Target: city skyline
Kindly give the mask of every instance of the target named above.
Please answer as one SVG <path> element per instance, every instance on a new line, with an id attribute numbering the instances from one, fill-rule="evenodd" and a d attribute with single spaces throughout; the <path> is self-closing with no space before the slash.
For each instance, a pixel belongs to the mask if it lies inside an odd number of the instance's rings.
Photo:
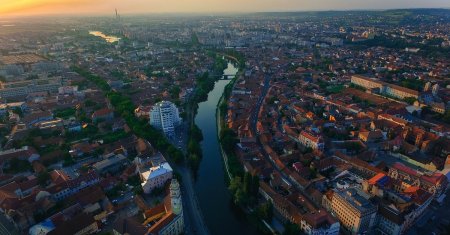
<path id="1" fill-rule="evenodd" d="M 450 0 L 444 0 L 227 0 L 0 0 L 0 235 L 64 235 L 87 234 L 110 235 L 216 235 L 385 234 L 450 235 Z"/>
<path id="2" fill-rule="evenodd" d="M 116 8 L 122 13 L 126 14 L 139 13 L 190 13 L 213 12 L 261 12 L 302 11 L 352 10 L 377 10 L 407 8 L 450 8 L 450 2 L 443 0 L 422 1 L 418 0 L 408 1 L 404 0 L 396 1 L 391 1 L 383 0 L 379 1 L 339 0 L 302 1 L 288 0 L 277 1 L 269 0 L 251 0 L 243 2 L 235 0 L 225 1 L 187 0 L 182 2 L 175 0 L 161 1 L 163 0 L 154 0 L 150 1 L 142 0 L 132 0 L 131 3 L 117 0 L 100 0 L 95 2 L 84 0 L 67 0 L 63 2 L 52 0 L 0 0 L 0 12 L 3 16 L 18 15 L 64 14 L 108 14 Z"/>

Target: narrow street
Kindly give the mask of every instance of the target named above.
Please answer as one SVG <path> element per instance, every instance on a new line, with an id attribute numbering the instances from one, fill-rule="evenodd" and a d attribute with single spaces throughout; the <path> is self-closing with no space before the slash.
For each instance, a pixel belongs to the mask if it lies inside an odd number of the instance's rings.
<path id="1" fill-rule="evenodd" d="M 0 214 L 0 234 L 5 235 L 12 235 L 19 234 L 19 232 L 14 228 L 12 224 L 5 216 L 6 215 Z"/>
<path id="2" fill-rule="evenodd" d="M 263 90 L 261 96 L 258 100 L 255 110 L 251 115 L 251 125 L 250 127 L 253 133 L 257 136 L 257 130 L 258 114 L 270 88 L 270 76 L 266 74 L 264 81 L 264 85 Z M 285 181 L 290 183 L 291 185 L 295 187 L 300 191 L 302 191 L 302 189 L 298 188 L 296 184 L 283 172 L 279 170 L 274 162 L 267 152 L 265 151 L 264 147 L 259 141 L 257 138 L 257 142 L 261 151 L 268 162 L 270 162 L 274 170 L 278 172 Z"/>

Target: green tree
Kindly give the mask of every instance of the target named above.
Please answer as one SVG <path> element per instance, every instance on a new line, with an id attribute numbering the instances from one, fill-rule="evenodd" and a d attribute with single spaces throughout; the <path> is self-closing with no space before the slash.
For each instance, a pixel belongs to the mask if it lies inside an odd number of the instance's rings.
<path id="1" fill-rule="evenodd" d="M 290 222 L 289 222 L 284 226 L 285 228 L 285 232 L 284 230 L 283 235 L 296 235 L 300 234 L 300 230 L 301 231 L 298 225 L 296 224 L 294 224 Z"/>
<path id="2" fill-rule="evenodd" d="M 258 217 L 267 221 L 271 221 L 273 217 L 273 206 L 271 202 L 269 200 L 268 202 L 261 204 L 257 209 L 257 213 Z"/>
<path id="3" fill-rule="evenodd" d="M 44 172 L 39 173 L 37 179 L 38 177 L 38 182 L 42 187 L 46 187 L 48 184 L 49 179 L 50 181 L 50 174 L 46 171 L 42 171 Z"/>
<path id="4" fill-rule="evenodd" d="M 17 107 L 16 107 L 11 111 L 14 111 L 12 112 L 16 114 L 20 116 L 18 117 L 23 117 L 23 112 L 21 108 Z"/>
<path id="5" fill-rule="evenodd" d="M 411 105 L 414 104 L 414 103 L 417 99 L 413 97 L 407 97 L 403 99 L 405 100 L 404 101 L 409 104 Z"/>
<path id="6" fill-rule="evenodd" d="M 241 181 L 241 177 L 238 176 L 234 177 L 233 177 L 230 182 L 229 186 L 229 190 L 233 192 L 237 191 L 237 190 L 242 187 L 241 186 L 242 182 Z"/>
<path id="7" fill-rule="evenodd" d="M 181 90 L 179 86 L 174 86 L 170 88 L 169 92 L 171 96 L 172 99 L 176 99 L 179 98 L 179 94 Z"/>
<path id="8" fill-rule="evenodd" d="M 234 149 L 237 142 L 237 136 L 235 132 L 231 129 L 227 128 L 223 128 L 221 131 L 220 136 L 220 141 L 224 150 L 227 154 L 234 154 Z"/>
<path id="9" fill-rule="evenodd" d="M 243 192 L 247 194 L 250 194 L 252 189 L 252 178 L 253 178 L 251 174 L 247 172 L 244 174 L 243 187 Z"/>

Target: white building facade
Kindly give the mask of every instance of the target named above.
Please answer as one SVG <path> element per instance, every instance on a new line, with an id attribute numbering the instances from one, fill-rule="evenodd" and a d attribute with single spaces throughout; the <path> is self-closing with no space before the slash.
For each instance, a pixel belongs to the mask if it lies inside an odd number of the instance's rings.
<path id="1" fill-rule="evenodd" d="M 150 125 L 156 128 L 162 130 L 168 137 L 173 136 L 175 131 L 175 127 L 181 124 L 181 119 L 179 115 L 179 111 L 175 104 L 169 101 L 161 101 L 153 106 L 150 112 Z"/>
<path id="2" fill-rule="evenodd" d="M 164 186 L 167 181 L 171 180 L 173 175 L 173 171 L 169 164 L 166 162 L 159 165 L 160 166 L 151 167 L 148 171 L 140 172 L 141 180 L 142 181 L 141 185 L 143 189 L 144 193 L 151 193 L 152 190 L 156 188 L 160 188 Z"/>

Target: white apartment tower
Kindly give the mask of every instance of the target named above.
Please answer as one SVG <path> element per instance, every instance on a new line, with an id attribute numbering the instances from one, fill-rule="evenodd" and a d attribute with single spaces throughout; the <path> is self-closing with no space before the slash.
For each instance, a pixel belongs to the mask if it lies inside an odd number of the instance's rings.
<path id="1" fill-rule="evenodd" d="M 175 104 L 169 101 L 161 101 L 153 106 L 150 112 L 150 125 L 158 129 L 162 130 L 166 135 L 170 137 L 174 135 L 175 127 L 181 123 L 181 118 L 180 118 L 178 109 Z"/>

